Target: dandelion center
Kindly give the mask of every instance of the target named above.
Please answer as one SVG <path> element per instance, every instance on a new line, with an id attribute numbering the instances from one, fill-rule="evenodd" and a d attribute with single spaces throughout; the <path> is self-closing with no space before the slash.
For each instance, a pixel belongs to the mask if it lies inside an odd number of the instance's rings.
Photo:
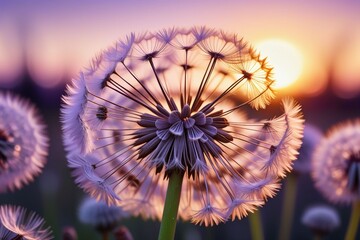
<path id="1" fill-rule="evenodd" d="M 226 118 L 222 117 L 222 111 L 213 112 L 213 108 L 206 106 L 199 111 L 191 113 L 191 107 L 187 104 L 180 110 L 174 110 L 170 112 L 158 105 L 158 110 L 162 113 L 158 115 L 142 114 L 138 125 L 142 128 L 135 133 L 136 138 L 135 145 L 142 145 L 139 154 L 139 158 L 144 158 L 151 154 L 157 173 L 160 173 L 166 163 L 168 171 L 175 169 L 180 170 L 185 170 L 189 173 L 189 177 L 197 173 L 201 170 L 200 166 L 206 166 L 206 156 L 211 156 L 217 159 L 221 153 L 221 149 L 216 142 L 223 143 L 227 143 L 233 140 L 232 136 L 224 130 L 229 124 Z"/>
<path id="2" fill-rule="evenodd" d="M 12 153 L 15 148 L 15 145 L 11 142 L 11 138 L 2 130 L 0 128 L 0 171 L 6 169 L 8 164 L 8 160 Z"/>
<path id="3" fill-rule="evenodd" d="M 358 152 L 350 155 L 348 159 L 348 166 L 346 170 L 346 173 L 348 177 L 348 184 L 347 186 L 349 189 L 351 191 L 359 196 L 360 196 L 360 152 Z"/>
<path id="4" fill-rule="evenodd" d="M 350 121 L 342 122 L 335 125 L 328 131 L 327 135 L 316 148 L 312 161 L 312 168 L 313 166 L 312 176 L 318 189 L 331 201 L 337 203 L 349 203 L 357 201 L 360 199 L 360 151 L 359 147 L 360 139 L 360 121 L 357 119 Z"/>

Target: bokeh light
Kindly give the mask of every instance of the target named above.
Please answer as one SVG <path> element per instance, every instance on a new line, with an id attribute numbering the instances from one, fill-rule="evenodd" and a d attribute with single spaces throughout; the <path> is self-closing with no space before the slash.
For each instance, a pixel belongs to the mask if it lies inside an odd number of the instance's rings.
<path id="1" fill-rule="evenodd" d="M 335 52 L 336 56 L 334 74 L 334 82 L 333 91 L 341 97 L 346 98 L 350 98 L 354 97 L 360 93 L 360 31 L 350 37 L 346 34 L 347 39 L 344 39 L 339 45 Z"/>

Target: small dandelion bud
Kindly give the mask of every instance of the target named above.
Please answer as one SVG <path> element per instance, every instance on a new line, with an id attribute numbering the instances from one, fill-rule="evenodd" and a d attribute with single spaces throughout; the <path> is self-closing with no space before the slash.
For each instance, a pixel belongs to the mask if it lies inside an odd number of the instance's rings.
<path id="1" fill-rule="evenodd" d="M 62 229 L 62 240 L 77 240 L 78 238 L 77 233 L 75 228 L 71 226 L 67 226 Z"/>
<path id="2" fill-rule="evenodd" d="M 0 207 L 0 239 L 35 239 L 48 240 L 53 239 L 52 232 L 48 226 L 46 229 L 44 220 L 33 212 L 27 212 L 24 208 L 16 206 L 4 205 Z"/>
<path id="3" fill-rule="evenodd" d="M 13 191 L 32 181 L 34 177 L 40 174 L 46 162 L 48 147 L 48 138 L 45 133 L 45 127 L 35 107 L 29 102 L 9 93 L 0 93 L 0 193 L 8 190 Z"/>
<path id="4" fill-rule="evenodd" d="M 131 233 L 128 228 L 124 226 L 119 226 L 121 227 L 116 228 L 114 231 L 115 240 L 133 240 L 133 237 Z"/>
<path id="5" fill-rule="evenodd" d="M 335 209 L 331 207 L 323 205 L 318 205 L 320 206 L 314 206 L 310 207 L 303 213 L 302 217 L 301 222 L 311 230 L 315 235 L 320 236 L 326 236 L 337 228 L 339 227 L 340 223 L 339 215 Z"/>
<path id="6" fill-rule="evenodd" d="M 96 200 L 91 198 L 85 198 L 81 203 L 79 207 L 78 214 L 79 219 L 82 223 L 90 225 L 100 232 L 110 232 L 118 225 L 120 220 L 127 217 L 129 215 L 118 206 L 108 206 L 105 202 Z"/>

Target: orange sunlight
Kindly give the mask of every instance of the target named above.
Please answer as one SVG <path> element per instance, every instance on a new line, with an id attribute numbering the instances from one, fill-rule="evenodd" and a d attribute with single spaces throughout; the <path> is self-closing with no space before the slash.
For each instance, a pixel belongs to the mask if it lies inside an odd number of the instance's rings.
<path id="1" fill-rule="evenodd" d="M 275 87 L 276 89 L 285 88 L 291 85 L 298 80 L 302 72 L 303 66 L 303 57 L 299 50 L 294 46 L 288 42 L 284 40 L 276 39 L 268 39 L 260 42 L 256 45 L 262 56 L 267 56 L 268 61 L 269 65 L 274 67 L 273 73 L 274 71 Z"/>

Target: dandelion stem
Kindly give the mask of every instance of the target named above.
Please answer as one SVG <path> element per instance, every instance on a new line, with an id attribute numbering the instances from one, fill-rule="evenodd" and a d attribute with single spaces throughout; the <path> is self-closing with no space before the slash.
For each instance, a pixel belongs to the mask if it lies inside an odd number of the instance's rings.
<path id="1" fill-rule="evenodd" d="M 297 182 L 297 176 L 294 174 L 290 174 L 287 178 L 285 183 L 284 192 L 284 198 L 283 207 L 281 215 L 280 233 L 279 238 L 281 240 L 286 240 L 290 239 L 291 229 L 293 218 L 295 202 L 296 202 Z"/>
<path id="2" fill-rule="evenodd" d="M 262 224 L 261 219 L 260 210 L 258 210 L 253 213 L 249 214 L 249 218 L 251 231 L 252 239 L 255 240 L 263 240 L 264 238 Z"/>
<path id="3" fill-rule="evenodd" d="M 359 223 L 360 213 L 360 201 L 355 201 L 352 206 L 352 208 L 350 222 L 349 222 L 346 234 L 345 240 L 351 240 L 355 239 L 356 234 Z"/>
<path id="4" fill-rule="evenodd" d="M 163 214 L 159 233 L 158 240 L 169 240 L 174 239 L 177 220 L 177 217 L 180 199 L 183 177 L 183 173 L 177 171 L 173 171 L 169 177 L 169 181 L 166 196 Z"/>

